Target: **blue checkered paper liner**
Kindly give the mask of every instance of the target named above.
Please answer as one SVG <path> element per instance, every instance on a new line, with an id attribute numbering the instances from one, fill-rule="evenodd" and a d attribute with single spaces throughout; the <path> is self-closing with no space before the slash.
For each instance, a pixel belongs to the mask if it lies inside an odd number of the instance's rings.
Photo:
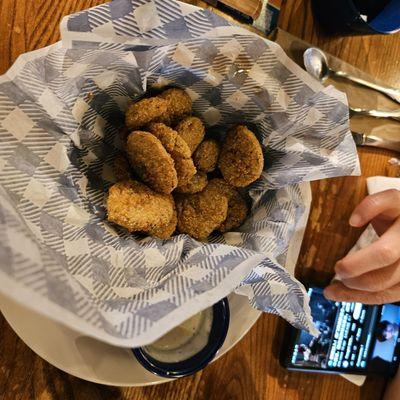
<path id="1" fill-rule="evenodd" d="M 253 307 L 281 315 L 294 325 L 315 332 L 309 311 L 307 295 L 302 285 L 283 268 L 291 239 L 306 208 L 300 182 L 358 173 L 358 161 L 348 124 L 348 108 L 345 96 L 331 87 L 324 88 L 288 59 L 278 46 L 228 22 L 208 11 L 171 0 L 117 0 L 64 18 L 61 25 L 62 41 L 46 48 L 22 55 L 5 75 L 0 77 L 0 261 L 1 291 L 32 308 L 83 333 L 115 345 L 136 347 L 149 343 L 190 316 L 236 290 L 247 294 Z M 211 237 L 209 243 L 201 243 L 183 234 L 168 240 L 136 237 L 106 222 L 105 195 L 115 180 L 111 162 L 122 146 L 117 132 L 122 127 L 127 103 L 138 98 L 150 87 L 181 86 L 192 97 L 194 112 L 202 118 L 211 134 L 223 136 L 227 125 L 244 121 L 254 130 L 263 146 L 266 161 L 262 177 L 247 190 L 252 202 L 251 214 L 239 231 Z"/>

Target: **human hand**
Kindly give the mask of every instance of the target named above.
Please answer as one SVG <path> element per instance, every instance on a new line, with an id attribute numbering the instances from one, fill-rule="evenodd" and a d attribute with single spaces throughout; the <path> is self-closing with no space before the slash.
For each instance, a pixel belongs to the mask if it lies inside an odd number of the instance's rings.
<path id="1" fill-rule="evenodd" d="M 348 255 L 336 263 L 335 271 L 342 282 L 335 281 L 325 289 L 324 294 L 329 300 L 359 302 L 366 304 L 382 304 L 400 301 L 400 191 L 391 189 L 368 196 L 356 207 L 351 216 L 349 222 L 352 227 L 362 227 L 370 222 L 380 238 L 366 247 Z"/>

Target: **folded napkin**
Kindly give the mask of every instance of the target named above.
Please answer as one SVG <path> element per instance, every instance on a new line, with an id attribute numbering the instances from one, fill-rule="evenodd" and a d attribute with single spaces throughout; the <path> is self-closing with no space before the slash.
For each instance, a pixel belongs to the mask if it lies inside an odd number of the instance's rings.
<path id="1" fill-rule="evenodd" d="M 381 176 L 376 176 L 374 177 L 367 178 L 367 189 L 369 194 L 373 194 L 390 189 L 395 189 L 400 190 L 400 178 L 387 177 Z M 350 252 L 356 251 L 365 247 L 377 239 L 378 237 L 372 225 L 368 225 L 368 226 Z M 363 385 L 365 381 L 366 377 L 359 375 L 353 375 L 341 374 L 344 378 L 359 386 Z"/>

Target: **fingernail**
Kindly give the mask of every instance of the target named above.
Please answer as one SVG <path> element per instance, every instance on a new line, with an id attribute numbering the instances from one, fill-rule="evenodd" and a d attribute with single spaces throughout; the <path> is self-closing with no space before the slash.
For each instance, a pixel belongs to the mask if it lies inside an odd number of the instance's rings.
<path id="1" fill-rule="evenodd" d="M 357 214 L 352 214 L 349 220 L 349 224 L 354 227 L 357 227 L 361 225 L 362 224 L 362 220 L 361 216 Z"/>

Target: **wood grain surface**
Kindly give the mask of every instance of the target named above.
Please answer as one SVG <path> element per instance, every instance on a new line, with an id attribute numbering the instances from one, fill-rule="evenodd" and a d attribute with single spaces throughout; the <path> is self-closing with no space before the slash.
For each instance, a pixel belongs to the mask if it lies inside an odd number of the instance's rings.
<path id="1" fill-rule="evenodd" d="M 368 378 L 365 385 L 359 388 L 339 377 L 300 373 L 290 373 L 279 366 L 277 355 L 282 339 L 283 322 L 275 316 L 263 315 L 247 336 L 229 353 L 196 375 L 158 386 L 145 388 L 120 388 L 98 385 L 83 381 L 56 369 L 36 355 L 15 335 L 4 319 L 0 316 L 0 399 L 8 400 L 27 399 L 91 399 L 184 400 L 188 399 L 221 400 L 256 400 L 260 399 L 277 400 L 375 400 L 381 398 L 385 385 L 384 378 Z M 361 231 L 349 228 L 347 221 L 353 208 L 366 195 L 365 178 L 372 175 L 399 175 L 397 168 L 389 166 L 388 159 L 395 155 L 385 151 L 363 149 L 360 153 L 362 176 L 325 180 L 313 183 L 313 201 L 311 213 L 297 269 L 298 278 L 322 284 L 327 283 L 332 276 L 335 261 L 346 253 L 358 238 Z M 299 37 L 312 43 L 391 84 L 400 86 L 399 58 L 400 50 L 400 35 L 365 37 L 333 38 L 325 35 L 317 27 L 312 16 L 309 0 L 289 0 L 284 4 L 280 18 L 280 27 Z M 20 54 L 48 45 L 59 39 L 58 25 L 63 16 L 101 3 L 95 0 L 0 0 L 0 74 L 5 72 Z M 202 1 L 190 0 L 191 4 L 204 5 Z"/>

